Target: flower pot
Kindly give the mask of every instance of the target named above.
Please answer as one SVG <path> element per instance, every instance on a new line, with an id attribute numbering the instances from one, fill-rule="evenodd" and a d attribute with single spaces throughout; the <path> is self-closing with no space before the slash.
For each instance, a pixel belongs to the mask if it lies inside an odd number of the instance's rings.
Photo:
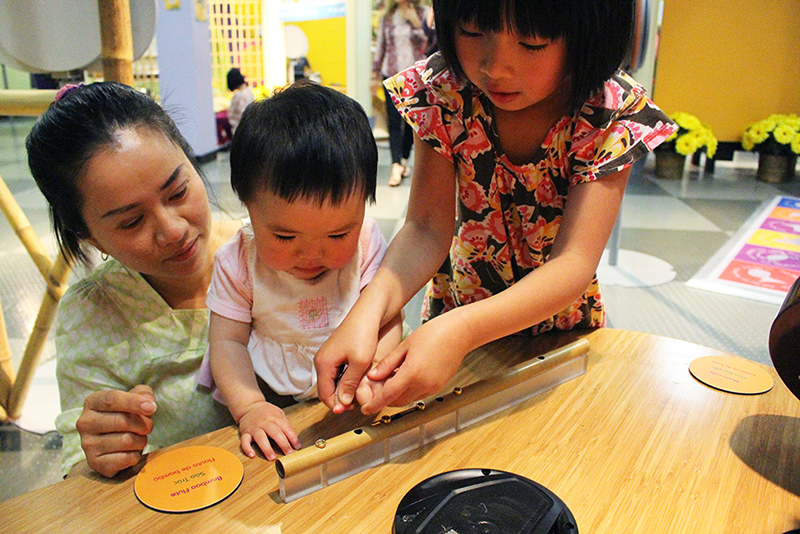
<path id="1" fill-rule="evenodd" d="M 771 183 L 783 183 L 794 179 L 795 175 L 795 169 L 797 162 L 797 154 L 770 154 L 760 153 L 756 177 L 761 181 Z"/>
<path id="2" fill-rule="evenodd" d="M 657 178 L 668 179 L 681 179 L 687 157 L 671 150 L 661 151 L 656 150 L 655 155 L 656 159 L 655 172 Z"/>

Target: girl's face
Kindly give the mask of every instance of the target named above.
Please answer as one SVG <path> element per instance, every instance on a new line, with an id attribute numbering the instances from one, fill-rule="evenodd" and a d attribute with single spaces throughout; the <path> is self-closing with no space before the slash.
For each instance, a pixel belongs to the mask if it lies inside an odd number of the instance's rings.
<path id="1" fill-rule="evenodd" d="M 455 40 L 457 56 L 464 72 L 469 80 L 486 94 L 495 106 L 506 111 L 519 111 L 539 103 L 555 93 L 567 77 L 566 60 L 566 47 L 563 37 L 553 40 L 535 37 L 522 37 L 511 31 L 481 33 L 473 23 L 462 23 L 456 30 Z"/>
<path id="2" fill-rule="evenodd" d="M 90 233 L 88 241 L 100 250 L 114 257 L 125 265 L 149 278 L 164 281 L 168 284 L 181 283 L 190 275 L 204 273 L 208 265 L 211 215 L 205 186 L 195 169 L 179 147 L 158 132 L 128 129 L 118 132 L 116 146 L 101 149 L 88 163 L 78 184 L 83 200 L 83 216 Z"/>
<path id="3" fill-rule="evenodd" d="M 247 205 L 252 224 L 259 261 L 272 269 L 286 272 L 299 279 L 310 280 L 318 278 L 330 270 L 342 269 L 357 252 L 359 237 L 365 214 L 365 200 L 360 194 L 352 195 L 339 205 L 332 205 L 328 199 L 321 205 L 314 200 L 300 199 L 289 202 L 267 191 L 258 191 L 253 201 Z"/>

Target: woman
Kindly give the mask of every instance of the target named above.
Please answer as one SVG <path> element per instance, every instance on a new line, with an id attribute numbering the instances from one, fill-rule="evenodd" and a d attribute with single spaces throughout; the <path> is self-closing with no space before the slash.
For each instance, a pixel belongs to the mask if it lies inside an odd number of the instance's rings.
<path id="1" fill-rule="evenodd" d="M 377 39 L 373 65 L 374 85 L 377 86 L 384 79 L 389 78 L 427 56 L 428 34 L 423 21 L 427 20 L 428 9 L 421 6 L 419 0 L 390 0 L 381 21 Z M 392 103 L 389 93 L 383 88 L 385 98 L 390 147 L 392 158 L 392 173 L 388 183 L 391 186 L 399 186 L 403 178 L 410 175 L 408 160 L 413 143 L 413 130 L 404 124 L 400 115 Z"/>
<path id="2" fill-rule="evenodd" d="M 211 277 L 214 251 L 237 231 L 239 222 L 213 223 L 206 190 L 196 168 L 191 149 L 167 114 L 152 99 L 128 86 L 107 82 L 63 89 L 34 126 L 26 142 L 31 172 L 48 203 L 59 248 L 71 264 L 88 264 L 88 251 L 94 246 L 106 261 L 67 291 L 59 305 L 56 334 L 57 372 L 62 408 L 55 425 L 63 438 L 62 467 L 65 473 L 85 458 L 90 468 L 108 477 L 139 462 L 141 454 L 232 423 L 225 407 L 214 402 L 209 392 L 196 390 L 195 376 L 207 346 L 207 312 L 204 298 Z"/>

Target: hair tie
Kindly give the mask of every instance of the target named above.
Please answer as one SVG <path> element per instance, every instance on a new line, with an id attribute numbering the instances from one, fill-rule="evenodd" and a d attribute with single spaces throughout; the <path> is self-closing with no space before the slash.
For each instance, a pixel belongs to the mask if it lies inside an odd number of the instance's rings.
<path id="1" fill-rule="evenodd" d="M 65 85 L 61 88 L 60 88 L 56 94 L 54 101 L 57 102 L 64 98 L 68 94 L 77 89 L 83 86 L 85 84 L 69 84 Z"/>

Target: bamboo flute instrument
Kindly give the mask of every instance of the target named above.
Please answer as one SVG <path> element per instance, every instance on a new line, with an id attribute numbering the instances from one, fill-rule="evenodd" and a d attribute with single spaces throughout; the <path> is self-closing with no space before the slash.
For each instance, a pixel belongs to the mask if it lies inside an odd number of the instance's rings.
<path id="1" fill-rule="evenodd" d="M 385 415 L 369 424 L 326 440 L 318 440 L 315 444 L 276 460 L 276 469 L 279 475 L 281 496 L 287 502 L 373 466 L 379 465 L 404 453 L 446 436 L 495 413 L 586 372 L 589 341 L 581 339 L 511 368 L 500 375 L 483 380 L 462 388 L 456 387 L 451 391 L 391 415 Z"/>

